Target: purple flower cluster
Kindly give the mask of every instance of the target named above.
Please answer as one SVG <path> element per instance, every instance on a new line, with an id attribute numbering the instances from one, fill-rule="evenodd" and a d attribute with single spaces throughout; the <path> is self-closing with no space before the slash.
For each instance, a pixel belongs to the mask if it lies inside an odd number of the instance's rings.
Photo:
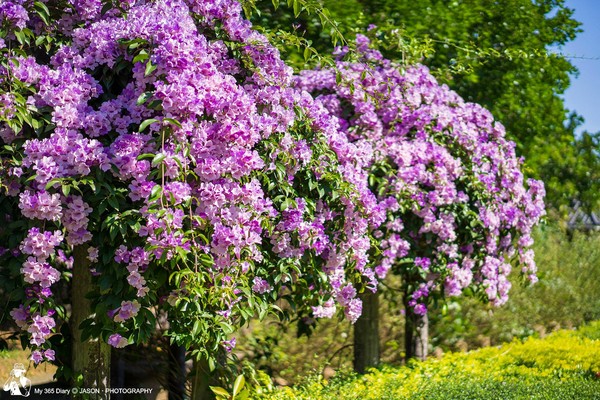
<path id="1" fill-rule="evenodd" d="M 51 287 L 60 280 L 61 273 L 51 265 L 50 259 L 56 255 L 55 249 L 63 242 L 64 237 L 62 231 L 42 231 L 38 228 L 34 227 L 29 230 L 27 235 L 21 243 L 19 249 L 22 254 L 28 256 L 22 266 L 21 271 L 24 281 L 32 286 L 26 289 L 26 295 L 31 300 L 43 305 L 52 294 Z M 56 322 L 53 317 L 55 310 L 49 309 L 46 316 L 41 316 L 38 311 L 32 315 L 29 309 L 22 305 L 14 309 L 10 313 L 17 325 L 29 333 L 31 345 L 38 347 L 42 346 L 51 334 Z M 46 359 L 53 359 L 54 352 L 48 349 Z M 43 359 L 36 356 L 32 358 L 36 363 Z M 35 350 L 40 354 L 46 354 L 43 350 Z"/>
<path id="2" fill-rule="evenodd" d="M 27 10 L 23 6 L 24 0 L 9 0 L 3 1 L 0 5 L 0 22 L 4 22 L 9 24 L 17 28 L 24 28 L 29 20 L 29 16 Z"/>
<path id="3" fill-rule="evenodd" d="M 136 290 L 137 297 L 143 297 L 148 293 L 149 289 L 146 285 L 146 281 L 142 275 L 142 274 L 147 268 L 150 262 L 150 254 L 140 247 L 136 247 L 129 252 L 125 246 L 121 245 L 116 251 L 115 256 L 115 261 L 119 263 L 126 263 L 129 274 L 126 281 Z"/>
<path id="4" fill-rule="evenodd" d="M 372 190 L 380 195 L 371 201 L 388 216 L 378 224 L 372 224 L 373 235 L 381 241 L 382 257 L 376 261 L 375 273 L 382 279 L 391 268 L 403 276 L 413 289 L 408 289 L 409 305 L 418 314 L 425 314 L 428 300 L 434 292 L 455 297 L 468 287 L 482 288 L 492 303 L 499 305 L 506 301 L 509 288 L 510 258 L 516 256 L 529 280 L 535 281 L 536 266 L 533 259 L 531 230 L 544 214 L 544 188 L 541 182 L 530 180 L 526 182 L 521 171 L 522 161 L 515 155 L 515 144 L 507 139 L 502 125 L 494 120 L 490 113 L 479 105 L 466 102 L 446 86 L 438 84 L 425 67 L 417 66 L 403 70 L 370 48 L 368 38 L 358 35 L 357 47 L 363 56 L 363 62 L 342 62 L 346 50 L 342 48 L 336 69 L 320 69 L 302 72 L 295 82 L 298 87 L 319 94 L 318 99 L 331 114 L 337 117 L 340 128 L 352 144 L 352 152 L 342 153 L 334 146 L 345 168 L 348 163 L 358 187 L 366 186 L 370 174 Z M 408 258 L 412 263 L 401 263 Z M 336 83 L 341 76 L 342 84 Z"/>
<path id="5" fill-rule="evenodd" d="M 95 0 L 72 0 L 55 27 L 67 40 L 43 65 L 33 57 L 15 56 L 9 70 L 0 70 L 0 81 L 9 76 L 28 88 L 27 104 L 33 111 L 46 113 L 46 130 L 41 133 L 14 132 L 0 121 L 1 142 L 22 144 L 23 159 L 11 168 L 9 196 L 17 197 L 23 218 L 42 221 L 58 230 L 32 228 L 21 245 L 24 279 L 41 299 L 60 278 L 59 267 L 67 267 L 73 261 L 64 255 L 75 246 L 98 244 L 100 224 L 90 223 L 93 211 L 107 209 L 108 195 L 99 202 L 64 190 L 63 182 L 93 181 L 98 174 L 109 176 L 111 184 L 127 193 L 130 208 L 141 218 L 127 241 L 115 245 L 114 261 L 128 270 L 122 273 L 132 290 L 117 309 L 111 304 L 115 332 L 108 341 L 117 348 L 128 344 L 126 324 L 144 307 L 173 306 L 174 300 L 156 304 L 155 268 L 172 268 L 173 273 L 189 263 L 213 295 L 203 311 L 234 324 L 246 299 L 243 288 L 251 289 L 253 295 L 271 298 L 300 279 L 313 279 L 312 304 L 328 315 L 340 305 L 353 322 L 360 316 L 361 304 L 354 285 L 376 287 L 376 273 L 368 266 L 369 226 L 378 226 L 385 217 L 385 210 L 365 185 L 366 171 L 351 161 L 368 148 L 353 145 L 324 106 L 307 93 L 292 87 L 292 70 L 281 59 L 277 50 L 243 18 L 238 0 L 204 1 L 195 0 L 121 1 L 119 7 L 100 14 L 102 2 Z M 3 3 L 0 12 L 13 26 L 35 28 L 40 22 L 32 11 L 32 23 L 18 1 Z M 275 281 L 274 260 L 285 259 L 292 265 L 311 265 L 318 271 L 303 271 Z M 124 66 L 128 72 L 123 87 L 113 93 L 98 72 L 116 70 Z M 27 330 L 39 322 L 19 307 L 12 317 Z M 14 109 L 11 92 L 0 98 L 4 121 Z M 48 323 L 43 330 L 36 330 L 32 344 L 39 347 L 53 325 Z M 170 290 L 183 296 L 189 292 L 185 281 Z M 90 246 L 89 259 L 97 263 L 99 253 Z M 335 196 L 320 192 L 324 186 L 335 189 Z M 197 264 L 199 258 L 211 260 L 209 268 Z M 94 275 L 102 275 L 102 266 L 94 265 Z M 42 349 L 36 350 L 34 360 L 41 360 Z M 303 185 L 314 185 L 307 194 Z"/>
<path id="6" fill-rule="evenodd" d="M 43 351 L 37 350 L 33 351 L 30 359 L 35 362 L 34 363 L 38 364 L 44 360 L 44 358 L 49 361 L 54 361 L 55 359 L 55 351 L 51 349 L 47 349 Z"/>
<path id="7" fill-rule="evenodd" d="M 62 210 L 59 193 L 51 194 L 45 191 L 32 193 L 28 190 L 26 190 L 19 195 L 20 200 L 19 207 L 22 213 L 26 218 L 33 219 L 50 220 L 55 221 L 60 219 L 62 215 Z"/>

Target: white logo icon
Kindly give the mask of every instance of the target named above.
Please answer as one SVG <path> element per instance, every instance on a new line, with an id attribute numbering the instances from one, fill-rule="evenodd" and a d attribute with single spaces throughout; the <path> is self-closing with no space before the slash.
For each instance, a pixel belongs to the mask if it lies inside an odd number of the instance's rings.
<path id="1" fill-rule="evenodd" d="M 19 363 L 16 363 L 7 380 L 3 386 L 3 391 L 10 391 L 10 394 L 14 396 L 19 396 L 28 397 L 30 393 L 31 385 L 31 380 L 24 376 L 26 370 L 23 364 Z"/>

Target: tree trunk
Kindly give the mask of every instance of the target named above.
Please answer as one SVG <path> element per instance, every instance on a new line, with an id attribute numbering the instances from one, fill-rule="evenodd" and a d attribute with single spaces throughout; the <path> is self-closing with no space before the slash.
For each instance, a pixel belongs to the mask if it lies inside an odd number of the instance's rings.
<path id="1" fill-rule="evenodd" d="M 414 358 L 424 361 L 426 359 L 428 352 L 428 314 L 422 315 L 415 314 L 412 307 L 408 306 L 406 299 L 405 301 L 405 346 L 406 360 Z"/>
<path id="2" fill-rule="evenodd" d="M 89 246 L 76 246 L 73 252 L 74 261 L 73 266 L 72 289 L 72 296 L 71 303 L 72 311 L 70 320 L 73 339 L 72 348 L 72 361 L 75 380 L 80 374 L 83 378 L 81 388 L 93 389 L 99 393 L 82 395 L 74 394 L 72 398 L 77 399 L 83 398 L 93 400 L 109 399 L 111 395 L 104 390 L 110 387 L 110 349 L 109 345 L 98 339 L 82 341 L 79 324 L 93 314 L 90 302 L 85 296 L 92 290 L 91 276 L 87 250 Z"/>
<path id="3" fill-rule="evenodd" d="M 354 325 L 354 370 L 359 373 L 364 373 L 369 368 L 378 366 L 380 361 L 379 336 L 379 301 L 378 292 L 373 293 L 369 291 L 359 296 L 363 303 L 361 315 Z"/>

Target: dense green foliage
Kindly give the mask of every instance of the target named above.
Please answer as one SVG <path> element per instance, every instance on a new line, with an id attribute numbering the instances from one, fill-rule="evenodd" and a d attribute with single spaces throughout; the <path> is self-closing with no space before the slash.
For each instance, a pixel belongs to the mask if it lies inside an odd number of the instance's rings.
<path id="1" fill-rule="evenodd" d="M 600 350 L 597 335 L 600 330 L 600 323 L 595 323 L 580 332 L 566 330 L 555 333 L 544 339 L 529 339 L 523 342 L 517 340 L 500 347 L 491 347 L 468 353 L 453 353 L 425 362 L 412 362 L 401 368 L 384 368 L 360 377 L 352 375 L 333 379 L 329 382 L 322 379 L 312 379 L 295 389 L 285 388 L 276 391 L 265 398 L 274 399 L 523 399 L 596 399 L 600 389 L 598 374 L 600 370 Z"/>

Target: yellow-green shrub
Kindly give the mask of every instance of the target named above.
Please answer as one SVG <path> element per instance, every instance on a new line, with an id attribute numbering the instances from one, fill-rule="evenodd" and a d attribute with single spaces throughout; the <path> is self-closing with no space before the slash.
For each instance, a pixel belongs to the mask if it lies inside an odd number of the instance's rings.
<path id="1" fill-rule="evenodd" d="M 385 367 L 362 376 L 351 375 L 328 382 L 318 378 L 310 379 L 296 389 L 284 388 L 271 393 L 269 399 L 422 399 L 454 399 L 459 398 L 482 399 L 537 399 L 600 398 L 600 382 L 597 378 L 600 368 L 600 340 L 590 338 L 600 331 L 600 323 L 595 323 L 579 332 L 562 330 L 543 339 L 531 338 L 524 341 L 514 341 L 500 347 L 490 347 L 467 353 L 448 353 L 440 359 L 434 359 L 424 362 L 411 362 L 406 366 L 398 368 Z"/>

